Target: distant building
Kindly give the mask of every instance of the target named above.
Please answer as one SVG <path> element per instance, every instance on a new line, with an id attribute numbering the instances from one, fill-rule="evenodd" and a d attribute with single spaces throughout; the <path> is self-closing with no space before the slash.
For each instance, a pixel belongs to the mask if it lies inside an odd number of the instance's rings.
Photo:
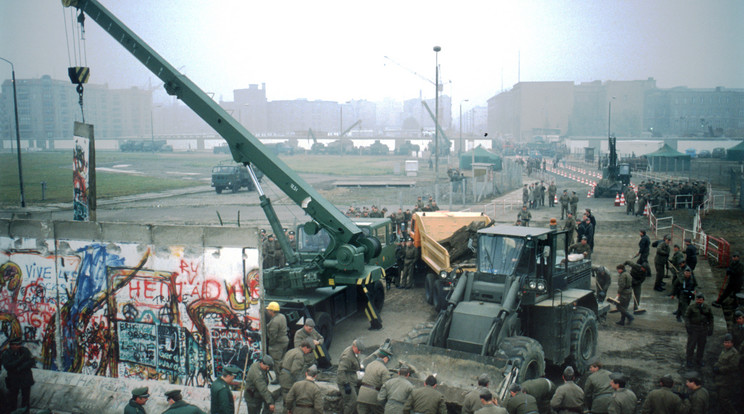
<path id="1" fill-rule="evenodd" d="M 682 87 L 649 91 L 646 96 L 646 108 L 644 114 L 644 125 L 657 136 L 669 135 L 711 137 L 722 136 L 744 136 L 744 90 L 719 87 L 712 89 L 690 89 Z"/>

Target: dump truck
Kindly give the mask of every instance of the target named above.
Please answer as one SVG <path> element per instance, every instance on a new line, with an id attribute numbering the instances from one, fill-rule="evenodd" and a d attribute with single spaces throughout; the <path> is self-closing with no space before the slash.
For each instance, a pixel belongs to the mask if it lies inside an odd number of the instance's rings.
<path id="1" fill-rule="evenodd" d="M 492 222 L 488 216 L 482 213 L 438 211 L 434 212 L 415 212 L 412 217 L 412 228 L 410 232 L 414 242 L 414 246 L 420 249 L 420 263 L 415 270 L 417 275 L 424 274 L 425 294 L 427 303 L 433 305 L 437 311 L 443 309 L 446 303 L 446 297 L 453 288 L 458 277 L 465 271 L 472 271 L 475 267 L 475 249 L 477 241 L 475 234 L 478 229 L 489 226 Z M 457 233 L 461 236 L 458 243 L 453 243 L 452 237 Z"/>

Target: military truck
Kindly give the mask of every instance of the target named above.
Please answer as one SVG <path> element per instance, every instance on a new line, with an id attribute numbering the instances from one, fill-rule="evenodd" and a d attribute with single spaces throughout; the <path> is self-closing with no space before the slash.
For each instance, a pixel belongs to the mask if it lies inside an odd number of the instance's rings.
<path id="1" fill-rule="evenodd" d="M 254 190 L 254 186 L 250 176 L 245 165 L 233 164 L 227 165 L 223 164 L 212 167 L 212 172 L 211 187 L 214 187 L 216 193 L 221 194 L 223 190 L 230 189 L 233 193 L 237 192 L 244 187 L 250 191 Z M 257 169 L 256 174 L 259 182 L 263 176 Z"/>
<path id="2" fill-rule="evenodd" d="M 413 214 L 411 231 L 414 244 L 420 251 L 420 258 L 421 266 L 416 268 L 416 273 L 425 275 L 424 284 L 426 301 L 438 311 L 442 310 L 446 305 L 446 297 L 454 287 L 457 279 L 463 272 L 474 270 L 476 266 L 473 247 L 476 240 L 468 241 L 475 238 L 475 231 L 491 224 L 491 219 L 486 215 L 481 213 L 436 211 L 438 212 L 417 212 Z M 452 243 L 451 239 L 457 232 L 464 233 L 458 243 Z"/>
<path id="3" fill-rule="evenodd" d="M 478 230 L 476 269 L 459 274 L 455 287 L 448 296 L 446 305 L 431 328 L 419 330 L 418 337 L 413 339 L 418 345 L 392 340 L 390 344 L 395 355 L 418 369 L 420 374 L 427 371 L 438 358 L 456 358 L 464 361 L 447 364 L 453 369 L 439 373 L 444 382 L 456 386 L 465 386 L 461 378 L 468 378 L 468 370 L 493 370 L 492 378 L 503 378 L 497 389 L 502 397 L 510 385 L 543 375 L 547 362 L 557 365 L 570 364 L 581 373 L 587 369 L 597 347 L 597 318 L 600 310 L 594 293 L 591 289 L 591 261 L 568 255 L 567 232 L 540 228 L 499 225 Z"/>

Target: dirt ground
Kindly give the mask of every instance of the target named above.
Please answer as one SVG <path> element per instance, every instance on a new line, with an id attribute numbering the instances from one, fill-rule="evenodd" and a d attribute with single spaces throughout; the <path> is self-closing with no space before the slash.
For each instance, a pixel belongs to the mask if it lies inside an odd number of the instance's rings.
<path id="1" fill-rule="evenodd" d="M 629 386 L 642 401 L 655 386 L 661 374 L 672 374 L 676 382 L 683 384 L 686 334 L 683 324 L 676 321 L 672 313 L 676 308 L 676 300 L 670 299 L 671 287 L 662 293 L 652 290 L 653 282 L 651 278 L 644 283 L 641 304 L 647 311 L 637 316 L 632 325 L 623 327 L 616 325 L 620 314 L 612 313 L 599 324 L 598 356 L 609 370 L 622 372 L 629 377 Z M 266 225 L 255 193 L 241 192 L 216 196 L 210 188 L 204 187 L 193 192 L 118 200 L 99 206 L 98 221 L 141 222 L 143 216 L 151 223 L 177 223 L 219 225 L 219 218 L 226 225 L 237 225 L 239 215 L 241 225 Z M 647 218 L 626 215 L 623 207 L 614 207 L 614 200 L 586 198 L 588 186 L 548 174 L 542 177 L 525 177 L 528 183 L 539 179 L 556 180 L 560 193 L 564 189 L 577 192 L 580 197 L 579 210 L 591 208 L 598 221 L 593 263 L 612 269 L 618 264 L 631 259 L 638 249 L 639 229 L 649 229 Z M 385 306 L 381 314 L 384 328 L 378 331 L 369 331 L 365 317 L 360 314 L 345 320 L 337 326 L 330 354 L 335 361 L 346 346 L 356 337 L 364 337 L 367 345 L 379 345 L 387 338 L 401 339 L 419 323 L 435 320 L 436 314 L 424 300 L 423 286 L 409 290 L 387 289 Z M 415 202 L 416 188 L 403 192 L 398 189 L 380 190 L 334 189 L 331 177 L 313 175 L 305 178 L 344 210 L 351 204 L 359 206 L 381 200 L 379 204 L 389 209 L 408 208 Z M 732 249 L 744 247 L 744 241 L 739 231 L 744 223 L 742 211 L 725 211 L 709 214 L 702 225 L 709 234 L 726 238 L 732 245 Z M 706 351 L 706 365 L 701 370 L 706 388 L 714 391 L 712 366 L 720 352 L 725 326 L 720 309 L 714 309 L 716 320 L 714 336 L 710 337 Z M 271 184 L 267 183 L 266 189 L 286 227 L 306 221 L 307 217 Z M 715 299 L 722 279 L 722 269 L 717 269 L 701 259 L 695 274 L 709 303 Z M 533 226 L 547 227 L 550 217 L 560 217 L 560 208 L 544 208 L 533 211 Z M 29 218 L 69 219 L 70 211 L 62 208 L 24 213 Z M 498 222 L 513 222 L 518 211 L 503 208 L 495 217 Z M 675 223 L 690 229 L 692 217 L 688 212 L 676 212 Z M 501 198 L 522 198 L 519 190 Z M 551 369 L 548 374 L 557 381 L 559 369 Z M 614 297 L 616 290 L 616 277 L 608 295 Z M 654 248 L 648 260 L 653 261 Z M 458 210 L 465 206 L 453 206 Z"/>

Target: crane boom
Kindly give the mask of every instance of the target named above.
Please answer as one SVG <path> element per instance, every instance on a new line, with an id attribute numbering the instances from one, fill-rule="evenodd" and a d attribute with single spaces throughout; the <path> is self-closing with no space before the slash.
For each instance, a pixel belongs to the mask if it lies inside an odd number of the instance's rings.
<path id="1" fill-rule="evenodd" d="M 442 143 L 442 148 L 441 152 L 444 154 L 448 154 L 451 146 L 451 142 L 444 132 L 440 125 L 437 121 L 436 117 L 429 107 L 425 101 L 422 101 L 423 106 L 424 106 L 431 118 L 435 124 L 435 126 L 439 132 L 439 136 L 442 137 L 443 142 Z"/>

